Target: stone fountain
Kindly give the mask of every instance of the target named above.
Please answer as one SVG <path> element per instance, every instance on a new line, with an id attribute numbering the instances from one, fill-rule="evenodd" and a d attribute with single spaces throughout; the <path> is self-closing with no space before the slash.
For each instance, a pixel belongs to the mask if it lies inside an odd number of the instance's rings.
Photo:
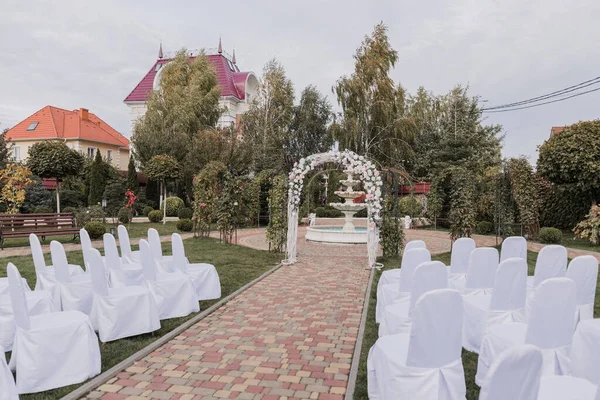
<path id="1" fill-rule="evenodd" d="M 354 214 L 367 207 L 364 203 L 354 203 L 354 199 L 358 198 L 365 193 L 362 191 L 354 191 L 353 188 L 361 182 L 353 179 L 353 175 L 351 171 L 344 171 L 347 175 L 347 179 L 339 182 L 344 186 L 346 186 L 346 190 L 342 191 L 335 191 L 334 193 L 346 201 L 343 203 L 330 203 L 330 206 L 343 212 L 345 216 L 345 222 L 342 231 L 345 232 L 352 232 L 356 231 L 353 221 Z"/>

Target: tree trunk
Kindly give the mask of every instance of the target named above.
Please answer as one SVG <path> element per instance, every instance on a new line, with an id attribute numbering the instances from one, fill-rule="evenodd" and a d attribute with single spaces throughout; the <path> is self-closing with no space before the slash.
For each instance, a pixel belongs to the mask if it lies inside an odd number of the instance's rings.
<path id="1" fill-rule="evenodd" d="M 60 185 L 58 177 L 56 180 L 56 197 L 57 213 L 60 213 L 60 198 L 59 193 Z"/>
<path id="2" fill-rule="evenodd" d="M 162 182 L 163 192 L 164 211 L 163 214 L 163 225 L 166 224 L 166 216 L 167 200 L 166 185 L 165 181 Z"/>

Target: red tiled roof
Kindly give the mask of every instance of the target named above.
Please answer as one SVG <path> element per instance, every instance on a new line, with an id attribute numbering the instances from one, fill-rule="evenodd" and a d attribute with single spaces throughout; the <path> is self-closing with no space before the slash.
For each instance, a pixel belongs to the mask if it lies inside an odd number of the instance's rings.
<path id="1" fill-rule="evenodd" d="M 400 186 L 399 194 L 403 194 L 411 194 L 409 193 L 418 194 L 427 194 L 431 191 L 430 190 L 431 183 L 427 182 L 417 182 L 412 186 L 408 185 L 404 185 Z"/>
<path id="2" fill-rule="evenodd" d="M 563 131 L 566 127 L 567 126 L 563 126 L 561 127 L 552 127 L 551 130 L 551 137 Z"/>
<path id="3" fill-rule="evenodd" d="M 232 96 L 241 100 L 245 100 L 245 82 L 249 72 L 243 72 L 235 71 L 230 68 L 229 60 L 223 54 L 207 55 L 209 60 L 216 70 L 218 83 L 221 89 L 221 96 Z M 124 100 L 125 103 L 132 102 L 145 102 L 152 91 L 155 77 L 157 73 L 157 65 L 161 64 L 165 64 L 173 59 L 158 59 L 149 71 L 128 96 Z M 190 57 L 191 61 L 196 57 Z"/>
<path id="4" fill-rule="evenodd" d="M 118 132 L 105 122 L 94 114 L 85 109 L 80 109 L 71 111 L 51 106 L 46 106 L 19 123 L 7 131 L 6 138 L 10 140 L 17 140 L 66 139 L 77 139 L 86 140 L 109 144 L 127 148 L 129 147 L 129 140 Z M 30 125 L 36 122 L 39 124 L 32 131 L 27 130 Z"/>

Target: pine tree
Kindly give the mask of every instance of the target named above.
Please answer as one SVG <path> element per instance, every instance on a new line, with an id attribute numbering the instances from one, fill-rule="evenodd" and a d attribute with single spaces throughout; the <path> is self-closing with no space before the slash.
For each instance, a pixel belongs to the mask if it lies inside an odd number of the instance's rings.
<path id="1" fill-rule="evenodd" d="M 139 191 L 139 185 L 138 181 L 137 174 L 133 157 L 130 156 L 128 165 L 127 184 L 128 188 L 136 193 Z"/>
<path id="2" fill-rule="evenodd" d="M 97 204 L 101 202 L 104 191 L 106 184 L 106 179 L 104 175 L 104 168 L 103 161 L 101 156 L 100 151 L 96 151 L 96 155 L 90 171 L 90 187 L 88 201 L 88 205 L 93 205 Z"/>

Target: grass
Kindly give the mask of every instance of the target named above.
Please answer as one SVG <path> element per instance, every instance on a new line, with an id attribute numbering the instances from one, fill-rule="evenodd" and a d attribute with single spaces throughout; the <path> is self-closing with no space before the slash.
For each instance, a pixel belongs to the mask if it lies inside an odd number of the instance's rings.
<path id="1" fill-rule="evenodd" d="M 378 328 L 375 322 L 375 310 L 377 298 L 377 284 L 383 271 L 374 271 L 373 285 L 371 289 L 367 318 L 361 352 L 360 361 L 354 397 L 355 400 L 368 400 L 367 374 L 366 365 L 369 349 L 374 345 L 378 337 Z M 477 366 L 478 355 L 463 349 L 462 358 L 465 376 L 467 392 L 466 396 L 467 400 L 477 400 L 479 396 L 479 388 L 475 383 L 475 377 Z M 380 261 L 385 265 L 386 269 L 396 268 L 400 268 L 401 257 L 397 258 L 381 258 Z M 527 256 L 527 260 L 529 268 L 529 274 L 532 275 L 535 267 L 535 262 L 537 258 L 537 253 L 529 251 Z M 450 253 L 445 253 L 436 256 L 432 256 L 432 259 L 444 262 L 446 265 L 450 265 Z M 595 315 L 599 315 L 600 311 L 600 283 L 597 287 L 595 310 Z"/>
<path id="2" fill-rule="evenodd" d="M 567 231 L 562 231 L 562 240 L 560 244 L 568 248 L 580 249 L 581 250 L 598 252 L 600 251 L 600 247 L 595 245 L 587 240 L 576 239 L 572 231 L 565 230 Z"/>
<path id="3" fill-rule="evenodd" d="M 216 239 L 186 239 L 184 243 L 187 255 L 191 263 L 198 262 L 206 262 L 214 264 L 219 274 L 223 297 L 227 296 L 247 283 L 255 279 L 270 269 L 280 261 L 281 255 L 237 246 L 221 244 Z M 161 329 L 152 333 L 101 344 L 102 371 L 106 370 L 143 348 L 196 315 L 195 313 L 186 317 L 166 320 L 161 321 Z M 7 257 L 0 264 L 0 276 L 6 276 L 6 263 L 11 262 L 17 266 L 32 288 L 35 286 L 35 272 L 31 256 Z M 20 396 L 21 400 L 51 400 L 60 398 L 80 385 L 73 385 L 41 393 Z M 81 252 L 68 252 L 67 256 L 70 263 L 82 265 L 83 260 Z M 200 301 L 201 310 L 208 308 L 219 300 Z M 163 254 L 171 254 L 170 243 L 163 243 Z M 46 258 L 49 264 L 51 259 L 47 253 Z M 130 226 L 150 224 L 132 224 Z"/>

